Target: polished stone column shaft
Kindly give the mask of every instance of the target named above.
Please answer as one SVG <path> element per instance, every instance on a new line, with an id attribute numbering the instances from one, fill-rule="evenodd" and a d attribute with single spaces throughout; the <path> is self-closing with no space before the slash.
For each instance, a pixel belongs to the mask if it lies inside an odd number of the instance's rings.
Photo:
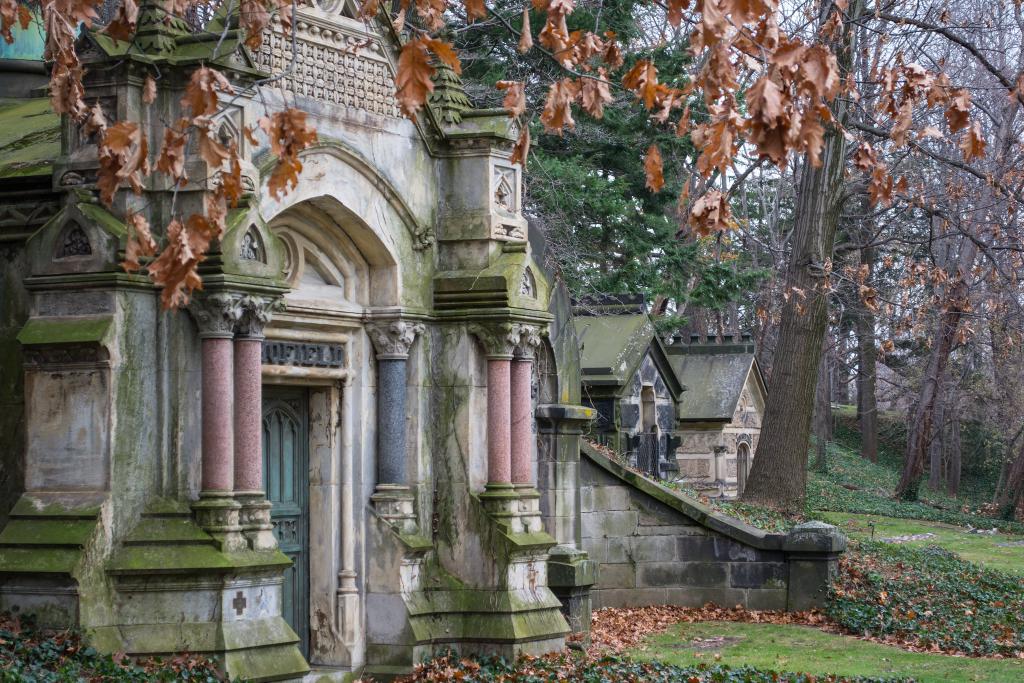
<path id="1" fill-rule="evenodd" d="M 405 426 L 406 408 L 406 368 L 407 362 L 405 358 L 378 358 L 378 443 L 377 478 L 378 484 L 406 484 L 406 431 Z"/>
<path id="2" fill-rule="evenodd" d="M 531 389 L 532 369 L 532 358 L 516 358 L 511 363 L 510 392 L 510 434 L 511 482 L 517 485 L 532 485 L 531 461 L 533 434 L 532 426 L 533 422 Z"/>
<path id="3" fill-rule="evenodd" d="M 512 480 L 511 455 L 511 426 L 510 377 L 512 361 L 507 358 L 489 358 L 487 364 L 487 413 L 488 435 L 488 482 L 492 484 L 509 484 Z"/>
<path id="4" fill-rule="evenodd" d="M 261 494 L 263 487 L 262 458 L 262 379 L 261 374 L 262 342 L 259 337 L 237 337 L 234 341 L 234 487 L 236 493 Z"/>
<path id="5" fill-rule="evenodd" d="M 201 410 L 202 416 L 202 491 L 207 492 L 219 492 L 230 493 L 234 488 L 234 426 L 232 413 L 234 402 L 233 379 L 233 346 L 231 338 L 206 336 L 201 341 L 202 387 Z"/>

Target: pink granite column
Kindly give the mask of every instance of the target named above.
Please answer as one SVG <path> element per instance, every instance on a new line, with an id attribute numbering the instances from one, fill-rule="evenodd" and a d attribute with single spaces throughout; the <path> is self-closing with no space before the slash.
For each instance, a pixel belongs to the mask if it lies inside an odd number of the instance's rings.
<path id="1" fill-rule="evenodd" d="M 231 338 L 219 336 L 205 336 L 202 340 L 202 492 L 230 493 L 234 487 L 233 455 L 234 451 L 234 428 L 232 412 L 234 402 L 233 381 L 233 347 Z"/>
<path id="2" fill-rule="evenodd" d="M 488 358 L 487 379 L 488 469 L 488 484 L 508 484 L 512 482 L 511 454 L 510 367 L 512 363 L 510 358 Z"/>
<path id="3" fill-rule="evenodd" d="M 511 482 L 517 485 L 532 485 L 531 466 L 531 444 L 533 440 L 531 382 L 533 361 L 528 357 L 517 357 L 511 363 L 510 393 L 511 451 Z"/>
<path id="4" fill-rule="evenodd" d="M 263 494 L 262 457 L 262 380 L 261 375 L 262 337 L 236 337 L 234 344 L 234 487 L 235 493 Z"/>

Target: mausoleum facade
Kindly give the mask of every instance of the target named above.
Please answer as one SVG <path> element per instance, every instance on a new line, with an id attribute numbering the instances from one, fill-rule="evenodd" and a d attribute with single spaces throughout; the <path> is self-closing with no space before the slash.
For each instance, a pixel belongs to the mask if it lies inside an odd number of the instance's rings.
<path id="1" fill-rule="evenodd" d="M 203 287 L 182 310 L 165 310 L 148 278 L 123 271 L 127 212 L 143 212 L 154 226 L 202 209 L 203 180 L 176 189 L 149 179 L 140 198 L 121 188 L 109 210 L 97 200 L 97 146 L 67 121 L 59 121 L 33 88 L 44 77 L 27 62 L 8 83 L 7 124 L 32 135 L 15 139 L 2 160 L 4 485 L 0 539 L 0 609 L 34 613 L 45 625 L 78 626 L 101 648 L 140 656 L 186 650 L 218 657 L 229 675 L 264 680 L 403 672 L 434 650 L 541 653 L 561 648 L 571 630 L 547 577 L 552 548 L 561 560 L 560 593 L 582 605 L 586 578 L 574 579 L 583 558 L 575 545 L 573 498 L 558 457 L 578 455 L 575 439 L 589 412 L 575 405 L 538 405 L 537 354 L 555 364 L 549 336 L 551 285 L 531 254 L 521 203 L 521 167 L 509 161 L 519 124 L 503 111 L 473 111 L 452 72 L 442 72 L 429 108 L 412 121 L 401 115 L 394 96 L 395 37 L 356 20 L 345 3 L 301 4 L 295 18 L 298 60 L 292 69 L 289 37 L 277 26 L 255 52 L 241 47 L 233 30 L 223 42 L 143 6 L 138 39 L 131 46 L 88 31 L 81 38 L 88 102 L 101 105 L 109 120 L 138 120 L 150 140 L 161 140 L 166 122 L 178 118 L 183 87 L 194 67 L 213 62 L 238 88 L 274 73 L 283 77 L 258 100 L 240 94 L 214 122 L 220 141 L 240 148 L 246 194 L 202 269 Z M 298 188 L 280 199 L 267 190 L 272 154 L 241 134 L 265 113 L 287 105 L 309 112 L 320 142 L 303 153 Z M 142 103 L 143 79 L 155 69 L 161 73 L 156 102 Z M 185 163 L 190 179 L 212 175 L 192 149 Z M 539 466 L 547 488 L 538 491 Z"/>

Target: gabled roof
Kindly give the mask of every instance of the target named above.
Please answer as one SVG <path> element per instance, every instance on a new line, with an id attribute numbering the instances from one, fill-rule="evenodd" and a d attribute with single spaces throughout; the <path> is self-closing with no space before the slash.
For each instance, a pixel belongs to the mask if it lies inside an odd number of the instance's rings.
<path id="1" fill-rule="evenodd" d="M 763 379 L 756 361 L 753 345 L 705 344 L 668 346 L 670 363 L 679 379 L 687 388 L 679 404 L 679 420 L 688 422 L 711 421 L 730 421 L 734 414 L 746 381 L 751 376 L 764 397 L 766 393 Z"/>
<path id="2" fill-rule="evenodd" d="M 581 372 L 583 384 L 593 386 L 599 385 L 624 386 L 630 381 L 649 349 L 654 362 L 665 379 L 666 385 L 673 397 L 678 399 L 684 388 L 670 365 L 668 357 L 649 316 L 645 313 L 628 315 L 586 315 L 576 317 L 575 323 L 581 346 Z"/>

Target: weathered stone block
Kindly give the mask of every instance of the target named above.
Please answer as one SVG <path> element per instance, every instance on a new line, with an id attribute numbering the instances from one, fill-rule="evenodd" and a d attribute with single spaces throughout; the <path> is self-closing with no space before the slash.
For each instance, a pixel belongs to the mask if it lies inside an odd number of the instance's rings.
<path id="1" fill-rule="evenodd" d="M 646 587 L 691 586 L 727 586 L 727 565 L 719 562 L 651 562 L 640 565 L 638 580 L 638 585 Z"/>
<path id="2" fill-rule="evenodd" d="M 700 527 L 684 525 L 645 525 L 641 524 L 637 529 L 637 535 L 643 536 L 647 535 L 668 536 L 674 537 L 684 535 L 691 536 L 689 535 L 707 536 L 707 531 Z"/>
<path id="3" fill-rule="evenodd" d="M 722 586 L 720 587 L 671 587 L 664 589 L 664 596 L 665 604 L 695 607 L 700 607 L 710 603 L 726 607 L 730 607 L 738 604 L 745 605 L 747 592 L 739 589 L 733 589 Z"/>
<path id="4" fill-rule="evenodd" d="M 784 563 L 750 562 L 738 562 L 730 564 L 730 586 L 737 588 L 785 588 L 788 575 L 788 566 Z"/>
<path id="5" fill-rule="evenodd" d="M 676 559 L 676 538 L 669 536 L 638 536 L 630 539 L 629 550 L 632 559 L 637 562 L 668 562 Z"/>
<path id="6" fill-rule="evenodd" d="M 666 595 L 664 589 L 654 588 L 620 588 L 616 589 L 602 590 L 592 592 L 591 597 L 595 609 L 611 607 L 619 608 L 658 605 L 666 604 Z"/>
<path id="7" fill-rule="evenodd" d="M 718 535 L 703 536 L 684 536 L 677 539 L 679 558 L 685 561 L 709 561 L 713 560 L 726 562 L 745 561 L 752 562 L 761 559 L 757 549 Z"/>
<path id="8" fill-rule="evenodd" d="M 754 610 L 763 610 L 782 611 L 787 608 L 787 591 L 785 587 L 775 589 L 764 589 L 750 590 L 746 592 L 745 606 L 749 609 Z"/>
<path id="9" fill-rule="evenodd" d="M 408 611 L 400 594 L 369 593 L 366 597 L 366 609 L 367 635 L 370 640 L 377 643 L 389 643 L 400 644 L 409 642 L 411 636 L 408 619 Z"/>
<path id="10" fill-rule="evenodd" d="M 630 498 L 628 488 L 621 486 L 601 486 L 593 488 L 593 509 L 597 511 L 605 511 L 630 510 Z"/>
<path id="11" fill-rule="evenodd" d="M 618 564 L 602 564 L 599 569 L 597 585 L 600 589 L 617 588 L 632 588 L 637 586 L 637 574 L 635 565 L 628 563 L 620 563 Z"/>
<path id="12" fill-rule="evenodd" d="M 582 532 L 584 537 L 597 538 L 607 538 L 631 535 L 635 532 L 638 522 L 638 514 L 633 511 L 610 511 L 608 512 L 600 512 L 586 513 L 582 515 Z"/>

